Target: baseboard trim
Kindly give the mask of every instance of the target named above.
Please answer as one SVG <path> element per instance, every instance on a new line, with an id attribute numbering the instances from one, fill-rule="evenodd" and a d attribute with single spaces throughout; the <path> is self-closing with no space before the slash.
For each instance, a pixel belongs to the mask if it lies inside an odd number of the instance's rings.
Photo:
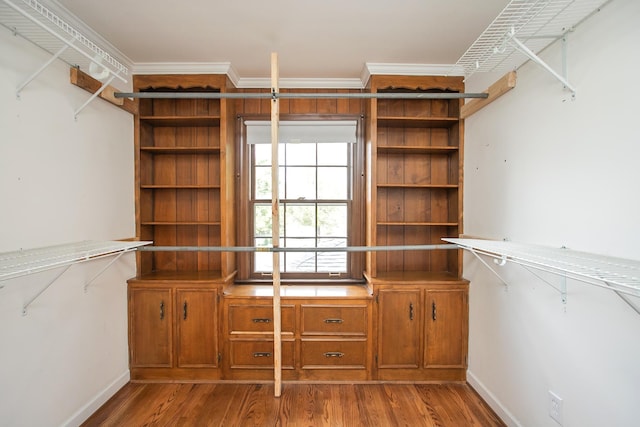
<path id="1" fill-rule="evenodd" d="M 475 390 L 504 422 L 510 427 L 523 427 L 522 425 L 497 398 L 471 371 L 467 371 L 467 381 L 469 385 L 475 389 Z"/>
<path id="2" fill-rule="evenodd" d="M 129 369 L 120 376 L 96 395 L 66 421 L 61 425 L 65 427 L 75 427 L 80 425 L 85 421 L 113 396 L 125 385 L 129 382 L 130 378 Z"/>

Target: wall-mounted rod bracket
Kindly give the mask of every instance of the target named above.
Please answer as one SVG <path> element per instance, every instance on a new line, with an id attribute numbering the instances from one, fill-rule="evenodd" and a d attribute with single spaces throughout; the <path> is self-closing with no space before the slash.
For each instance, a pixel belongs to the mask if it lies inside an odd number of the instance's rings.
<path id="1" fill-rule="evenodd" d="M 547 71 L 554 77 L 562 83 L 565 89 L 569 90 L 572 94 L 572 98 L 575 99 L 576 89 L 568 82 L 566 74 L 566 35 L 562 37 L 563 47 L 562 51 L 563 59 L 563 71 L 566 75 L 561 75 L 558 73 L 532 51 L 520 40 L 516 37 L 513 28 L 508 36 L 507 41 L 518 51 L 526 56 L 531 60 L 539 65 Z"/>

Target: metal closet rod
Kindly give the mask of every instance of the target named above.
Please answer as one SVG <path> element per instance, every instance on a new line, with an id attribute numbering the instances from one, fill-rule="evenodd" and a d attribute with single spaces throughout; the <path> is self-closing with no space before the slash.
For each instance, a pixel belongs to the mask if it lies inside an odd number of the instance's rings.
<path id="1" fill-rule="evenodd" d="M 117 92 L 114 94 L 115 98 L 134 98 L 157 99 L 291 99 L 298 98 L 311 99 L 315 98 L 326 99 L 351 98 L 362 99 L 454 99 L 479 98 L 488 98 L 488 93 L 418 93 L 414 92 L 408 93 L 400 92 L 388 93 L 357 93 L 353 92 L 349 93 L 284 93 L 280 92 L 246 93 L 195 92 Z"/>
<path id="2" fill-rule="evenodd" d="M 280 253 L 287 252 L 365 252 L 386 251 L 409 250 L 449 250 L 460 249 L 458 245 L 452 244 L 432 244 L 430 245 L 405 245 L 383 246 L 359 246 L 337 247 L 317 247 L 313 248 L 303 247 L 268 247 L 236 246 L 142 246 L 137 249 L 140 251 L 163 252 L 186 252 L 190 251 L 205 252 L 276 252 Z"/>

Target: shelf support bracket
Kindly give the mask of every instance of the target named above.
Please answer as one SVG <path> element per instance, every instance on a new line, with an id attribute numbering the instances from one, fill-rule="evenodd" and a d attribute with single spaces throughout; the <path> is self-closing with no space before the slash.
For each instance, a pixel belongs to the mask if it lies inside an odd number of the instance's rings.
<path id="1" fill-rule="evenodd" d="M 21 91 L 39 75 L 51 64 L 63 53 L 65 52 L 68 47 L 75 41 L 71 39 L 58 51 L 37 70 L 30 76 L 21 84 L 16 88 L 16 98 L 20 100 Z"/>
<path id="2" fill-rule="evenodd" d="M 106 265 L 88 281 L 85 283 L 84 288 L 85 294 L 87 291 L 87 289 L 90 285 L 93 282 L 101 275 L 110 267 L 125 253 L 130 252 L 128 251 L 121 251 Z"/>
<path id="3" fill-rule="evenodd" d="M 508 35 L 508 42 L 517 50 L 542 67 L 563 84 L 565 89 L 569 90 L 572 94 L 572 98 L 575 99 L 576 90 L 567 80 L 566 75 L 564 76 L 560 75 L 554 70 L 515 36 L 513 28 Z M 562 51 L 563 57 L 563 64 L 566 64 L 566 36 L 563 36 L 563 47 Z M 563 70 L 566 74 L 566 65 L 563 65 Z"/>
<path id="4" fill-rule="evenodd" d="M 504 280 L 500 274 L 499 274 L 472 248 L 464 248 L 466 249 L 471 253 L 487 268 L 500 280 L 505 287 L 505 290 L 508 290 L 508 284 L 505 279 Z M 498 265 L 502 266 L 506 264 L 506 259 L 502 259 Z"/>
<path id="5" fill-rule="evenodd" d="M 74 120 L 76 120 L 79 113 L 90 103 L 104 91 L 116 77 L 117 73 L 115 74 L 110 74 L 109 78 L 105 80 L 105 81 L 102 85 L 96 92 L 92 94 L 90 98 L 77 109 L 74 113 Z"/>
<path id="6" fill-rule="evenodd" d="M 27 310 L 30 305 L 47 289 L 56 281 L 70 268 L 71 264 L 64 266 L 64 268 L 51 280 L 38 292 L 23 305 L 22 315 L 25 316 L 27 315 Z"/>

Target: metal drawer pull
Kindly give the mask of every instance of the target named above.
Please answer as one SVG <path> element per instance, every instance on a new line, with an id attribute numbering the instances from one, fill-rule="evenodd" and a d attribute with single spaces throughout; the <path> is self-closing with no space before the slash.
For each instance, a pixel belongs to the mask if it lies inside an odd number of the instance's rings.
<path id="1" fill-rule="evenodd" d="M 161 301 L 160 304 L 160 320 L 163 320 L 165 315 L 165 310 L 164 301 Z"/>
<path id="2" fill-rule="evenodd" d="M 269 352 L 254 352 L 253 355 L 254 358 L 265 357 L 271 357 L 271 353 Z"/>
<path id="3" fill-rule="evenodd" d="M 327 352 L 323 354 L 325 355 L 324 356 L 328 358 L 335 357 L 340 358 L 344 356 L 344 353 L 340 352 Z"/>
<path id="4" fill-rule="evenodd" d="M 327 318 L 329 319 L 324 319 L 324 322 L 328 324 L 339 324 L 343 323 L 343 319 L 335 318 Z"/>
<path id="5" fill-rule="evenodd" d="M 253 323 L 270 323 L 271 321 L 271 319 L 269 318 L 254 318 L 252 319 Z"/>
<path id="6" fill-rule="evenodd" d="M 184 301 L 183 306 L 183 320 L 186 320 L 187 318 L 187 312 L 188 308 L 187 301 Z"/>
<path id="7" fill-rule="evenodd" d="M 412 320 L 414 319 L 414 310 L 413 303 L 410 303 L 409 306 L 409 319 Z"/>
<path id="8" fill-rule="evenodd" d="M 436 301 L 432 302 L 432 320 L 435 321 L 437 320 L 436 313 L 436 304 L 435 302 Z"/>

